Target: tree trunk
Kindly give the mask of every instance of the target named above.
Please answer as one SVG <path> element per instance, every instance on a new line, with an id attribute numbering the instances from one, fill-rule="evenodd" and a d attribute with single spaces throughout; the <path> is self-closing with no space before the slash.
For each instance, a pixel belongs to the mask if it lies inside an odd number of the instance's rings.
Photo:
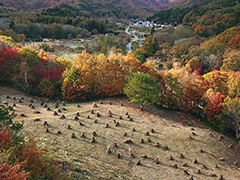
<path id="1" fill-rule="evenodd" d="M 240 125 L 239 127 L 240 123 L 240 121 L 239 123 L 236 119 L 235 130 L 236 138 L 239 139 L 239 129 Z"/>
<path id="2" fill-rule="evenodd" d="M 143 101 L 141 104 L 140 102 L 140 110 L 143 111 L 144 105 Z"/>
<path id="3" fill-rule="evenodd" d="M 234 125 L 235 134 L 237 139 L 239 138 L 239 129 L 240 121 L 238 121 L 238 118 L 233 114 L 235 113 L 230 113 L 229 116 L 231 120 L 233 125 Z"/>
<path id="4" fill-rule="evenodd" d="M 26 89 L 24 90 L 28 93 L 29 93 L 28 82 L 28 76 L 27 78 L 28 73 L 26 69 L 24 72 L 24 75 L 25 87 Z"/>

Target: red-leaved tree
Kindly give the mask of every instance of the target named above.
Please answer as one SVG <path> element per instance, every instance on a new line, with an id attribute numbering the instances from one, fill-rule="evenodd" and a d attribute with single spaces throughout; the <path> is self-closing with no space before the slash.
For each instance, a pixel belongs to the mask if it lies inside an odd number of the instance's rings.
<path id="1" fill-rule="evenodd" d="M 18 66 L 20 58 L 17 48 L 13 48 L 5 47 L 0 50 L 0 82 L 4 82 L 11 81 L 12 76 L 17 72 L 18 68 Z"/>
<path id="2" fill-rule="evenodd" d="M 2 131 L 0 131 L 0 148 L 4 148 L 10 146 L 11 144 L 12 137 L 11 134 L 7 133 L 7 131 L 4 125 L 2 125 Z"/>
<path id="3" fill-rule="evenodd" d="M 29 177 L 28 176 L 24 171 L 20 171 L 20 165 L 16 165 L 12 167 L 13 166 L 9 166 L 9 164 L 5 163 L 0 165 L 0 179 L 3 180 L 25 180 Z"/>

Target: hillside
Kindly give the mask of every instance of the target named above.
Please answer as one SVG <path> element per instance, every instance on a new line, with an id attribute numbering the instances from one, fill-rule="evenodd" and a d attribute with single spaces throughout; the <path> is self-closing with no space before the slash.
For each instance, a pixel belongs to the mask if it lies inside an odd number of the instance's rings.
<path id="1" fill-rule="evenodd" d="M 45 8 L 49 8 L 53 6 L 59 5 L 63 3 L 69 4 L 74 1 L 70 0 L 60 0 L 62 1 L 56 0 L 44 0 L 40 1 L 34 0 L 3 0 L 0 2 L 4 5 L 3 6 L 16 10 L 35 10 Z"/>
<path id="2" fill-rule="evenodd" d="M 2 0 L 1 2 L 3 7 L 9 8 L 13 10 L 22 10 L 26 11 L 39 10 L 55 7 L 62 4 L 70 5 L 70 6 L 79 8 L 81 10 L 88 11 L 93 9 L 96 8 L 100 11 L 101 11 L 105 10 L 110 12 L 115 10 L 113 9 L 117 9 L 119 13 L 126 11 L 130 14 L 131 12 L 140 14 L 151 13 L 158 11 L 162 9 L 166 9 L 170 7 L 178 6 L 184 4 L 185 6 L 190 4 L 194 2 L 194 4 L 196 0 L 192 1 L 186 0 L 125 0 L 121 1 L 113 0 L 94 0 L 90 2 L 91 1 L 81 0 L 45 0 L 41 1 L 33 0 Z M 128 7 L 127 9 L 125 8 Z"/>
<path id="3" fill-rule="evenodd" d="M 59 15 L 62 16 L 68 16 L 77 15 L 94 18 L 95 17 L 105 17 L 124 18 L 128 17 L 132 18 L 136 17 L 136 13 L 140 14 L 143 12 L 138 11 L 135 9 L 127 9 L 117 5 L 102 0 L 100 1 L 96 0 L 90 1 L 84 0 L 78 1 L 80 0 L 62 0 L 58 1 L 52 0 L 39 1 L 31 0 L 33 1 L 28 1 L 22 0 L 24 1 L 3 0 L 2 4 L 0 7 L 0 11 L 1 13 L 1 9 L 6 9 L 14 11 L 33 11 L 31 12 L 41 11 L 45 12 L 46 11 L 51 13 L 48 15 L 55 16 Z M 63 6 L 68 6 L 68 11 L 63 13 L 62 12 L 62 7 L 65 7 Z M 75 14 L 68 14 L 69 11 L 79 12 Z"/>
<path id="4" fill-rule="evenodd" d="M 196 34 L 207 37 L 215 35 L 222 32 L 228 28 L 234 26 L 238 26 L 240 22 L 240 5 L 238 1 L 224 0 L 206 0 L 202 1 L 197 1 L 188 7 L 182 6 L 178 6 L 178 8 L 170 9 L 161 11 L 148 18 L 159 23 L 179 24 L 181 23 L 192 26 Z"/>
<path id="5" fill-rule="evenodd" d="M 140 111 L 133 105 L 129 105 L 125 98 L 114 98 L 102 99 L 102 104 L 96 101 L 97 107 L 93 106 L 94 102 L 90 102 L 80 103 L 78 108 L 76 103 L 67 103 L 63 104 L 59 102 L 59 107 L 56 107 L 56 102 L 49 102 L 45 99 L 45 103 L 41 104 L 42 99 L 29 96 L 13 89 L 0 87 L 1 99 L 11 104 L 15 103 L 17 116 L 13 121 L 19 121 L 24 120 L 24 127 L 22 133 L 34 136 L 42 145 L 46 145 L 55 152 L 55 158 L 59 159 L 65 167 L 70 171 L 73 178 L 92 179 L 146 179 L 156 180 L 160 179 L 164 180 L 175 179 L 183 180 L 192 178 L 204 180 L 215 179 L 221 175 L 226 179 L 237 180 L 240 175 L 239 171 L 239 167 L 233 164 L 240 161 L 239 150 L 239 144 L 227 137 L 212 131 L 196 119 L 190 115 L 174 111 L 164 110 L 158 110 L 152 107 L 150 111 Z M 93 136 L 93 131 L 96 131 L 95 142 L 90 142 Z M 48 124 L 48 134 L 43 124 L 45 120 Z M 63 112 L 54 115 L 54 111 L 61 111 Z M 28 106 L 32 98 L 33 100 L 32 106 Z M 64 119 L 60 118 L 63 114 L 67 117 Z M 71 138 L 73 132 L 77 138 Z M 27 117 L 20 117 L 22 112 Z M 127 111 L 132 120 L 126 116 Z M 113 112 L 110 118 L 109 111 Z M 79 116 L 75 117 L 77 112 L 79 112 Z M 135 164 L 140 160 L 140 165 Z M 18 102 L 22 98 L 23 103 Z M 123 106 L 119 106 L 122 100 Z M 41 114 L 35 114 L 37 110 Z M 124 119 L 118 119 L 121 115 Z M 69 124 L 72 128 L 67 128 Z M 80 137 L 84 133 L 85 137 Z M 143 138 L 144 142 L 139 142 Z M 100 116 L 95 115 L 99 112 Z M 9 95 L 10 99 L 5 97 Z M 16 100 L 12 99 L 16 96 Z M 109 127 L 105 127 L 108 123 Z M 149 135 L 145 134 L 149 131 Z M 151 142 L 147 142 L 150 138 Z M 61 134 L 56 132 L 61 131 Z M 168 146 L 168 149 L 163 147 Z M 117 147 L 113 145 L 116 143 Z"/>

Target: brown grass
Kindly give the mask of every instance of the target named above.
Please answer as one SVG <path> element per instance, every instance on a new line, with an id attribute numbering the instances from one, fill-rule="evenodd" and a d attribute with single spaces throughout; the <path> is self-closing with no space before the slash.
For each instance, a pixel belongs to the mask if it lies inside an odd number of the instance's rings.
<path id="1" fill-rule="evenodd" d="M 54 117 L 54 111 L 58 110 L 55 106 L 56 102 L 47 102 L 52 111 L 48 111 L 40 105 L 40 98 L 27 96 L 20 92 L 7 88 L 0 88 L 2 101 L 7 101 L 11 104 L 16 103 L 15 109 L 17 114 L 15 121 L 25 120 L 23 133 L 35 136 L 41 144 L 47 146 L 54 151 L 57 158 L 72 164 L 68 171 L 73 171 L 72 176 L 76 179 L 121 179 L 172 180 L 176 179 L 181 180 L 190 179 L 191 175 L 196 179 L 206 180 L 211 179 L 215 179 L 210 174 L 222 175 L 227 180 L 238 180 L 240 176 L 239 168 L 233 164 L 236 161 L 240 162 L 239 148 L 237 143 L 225 136 L 218 141 L 219 133 L 213 132 L 191 116 L 186 114 L 153 108 L 151 112 L 141 111 L 134 105 L 129 105 L 126 99 L 110 98 L 102 100 L 103 105 L 96 101 L 98 108 L 93 108 L 93 102 L 79 103 L 82 108 L 77 108 L 77 103 L 66 103 L 66 110 Z M 46 133 L 46 129 L 43 125 L 44 120 L 49 123 L 49 128 L 50 133 Z M 35 110 L 28 107 L 31 98 L 33 97 Z M 92 134 L 96 130 L 95 142 L 91 144 Z M 179 115 L 184 115 L 184 122 L 179 122 Z M 100 114 L 100 117 L 91 113 L 92 109 Z M 76 112 L 80 112 L 79 120 L 75 120 Z M 129 121 L 126 115 L 126 111 L 134 121 Z M 24 97 L 23 103 L 17 103 L 21 97 Z M 66 115 L 66 119 L 59 119 L 62 114 Z M 27 117 L 20 117 L 20 113 L 24 113 Z M 166 144 L 169 149 L 167 150 L 162 149 Z M 7 94 L 11 95 L 11 99 L 6 99 Z M 63 108 L 62 103 L 58 102 L 61 110 Z M 112 113 L 112 117 L 109 117 L 109 109 Z M 115 121 L 119 121 L 119 125 L 115 126 Z M 77 138 L 71 138 L 73 132 Z M 145 143 L 139 143 L 143 137 Z M 130 139 L 132 143 L 123 143 Z M 40 111 L 40 114 L 35 114 L 34 111 Z M 179 167 L 177 169 L 172 166 L 175 164 Z M 147 138 L 151 138 L 151 142 L 147 142 Z M 113 147 L 114 143 L 117 143 L 118 147 Z M 179 157 L 180 154 L 184 154 L 184 158 Z M 209 132 L 212 132 L 213 137 L 209 136 Z M 12 100 L 14 95 L 18 100 Z M 119 106 L 122 100 L 124 106 Z M 80 137 L 84 131 L 85 137 Z M 117 158 L 118 152 L 122 158 Z M 218 160 L 224 156 L 224 161 Z M 159 163 L 153 163 L 158 158 Z M 39 117 L 40 121 L 33 121 Z M 83 126 L 78 125 L 80 120 Z M 201 169 L 201 174 L 198 173 L 198 169 Z M 184 171 L 190 173 L 189 177 Z M 108 105 L 110 100 L 113 105 Z M 72 129 L 67 129 L 70 124 Z M 144 135 L 149 131 L 149 136 Z M 111 152 L 107 153 L 110 146 Z M 109 124 L 109 128 L 106 128 L 106 124 Z M 63 134 L 57 134 L 59 130 Z M 197 159 L 197 163 L 194 163 L 194 159 Z M 173 160 L 169 161 L 170 155 Z M 122 135 L 127 132 L 126 137 Z M 191 134 L 192 139 L 188 140 Z M 90 114 L 90 119 L 86 118 Z M 118 119 L 121 115 L 123 119 Z M 192 133 L 194 126 L 194 136 Z M 130 155 L 134 153 L 134 158 Z M 220 168 L 215 168 L 217 164 Z M 231 148 L 227 147 L 232 144 Z M 198 151 L 202 148 L 202 152 Z M 132 130 L 134 126 L 135 131 Z"/>

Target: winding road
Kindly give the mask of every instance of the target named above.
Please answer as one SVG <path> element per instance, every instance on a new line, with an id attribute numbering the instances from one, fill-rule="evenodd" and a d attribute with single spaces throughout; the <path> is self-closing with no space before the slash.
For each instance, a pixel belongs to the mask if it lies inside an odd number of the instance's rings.
<path id="1" fill-rule="evenodd" d="M 129 32 L 130 26 L 130 25 L 126 28 L 125 32 L 131 36 L 131 37 L 134 36 L 133 40 L 129 42 L 126 46 L 127 52 L 131 52 L 132 50 L 132 41 L 137 41 L 139 39 L 136 35 Z"/>
<path id="2" fill-rule="evenodd" d="M 134 42 L 140 40 L 145 40 L 142 38 L 140 38 L 135 34 L 129 31 L 129 30 L 131 26 L 130 24 L 125 30 L 125 32 L 131 36 L 131 40 L 126 46 L 127 52 L 131 52 L 132 50 L 132 42 Z M 132 38 L 133 35 L 133 40 Z"/>

